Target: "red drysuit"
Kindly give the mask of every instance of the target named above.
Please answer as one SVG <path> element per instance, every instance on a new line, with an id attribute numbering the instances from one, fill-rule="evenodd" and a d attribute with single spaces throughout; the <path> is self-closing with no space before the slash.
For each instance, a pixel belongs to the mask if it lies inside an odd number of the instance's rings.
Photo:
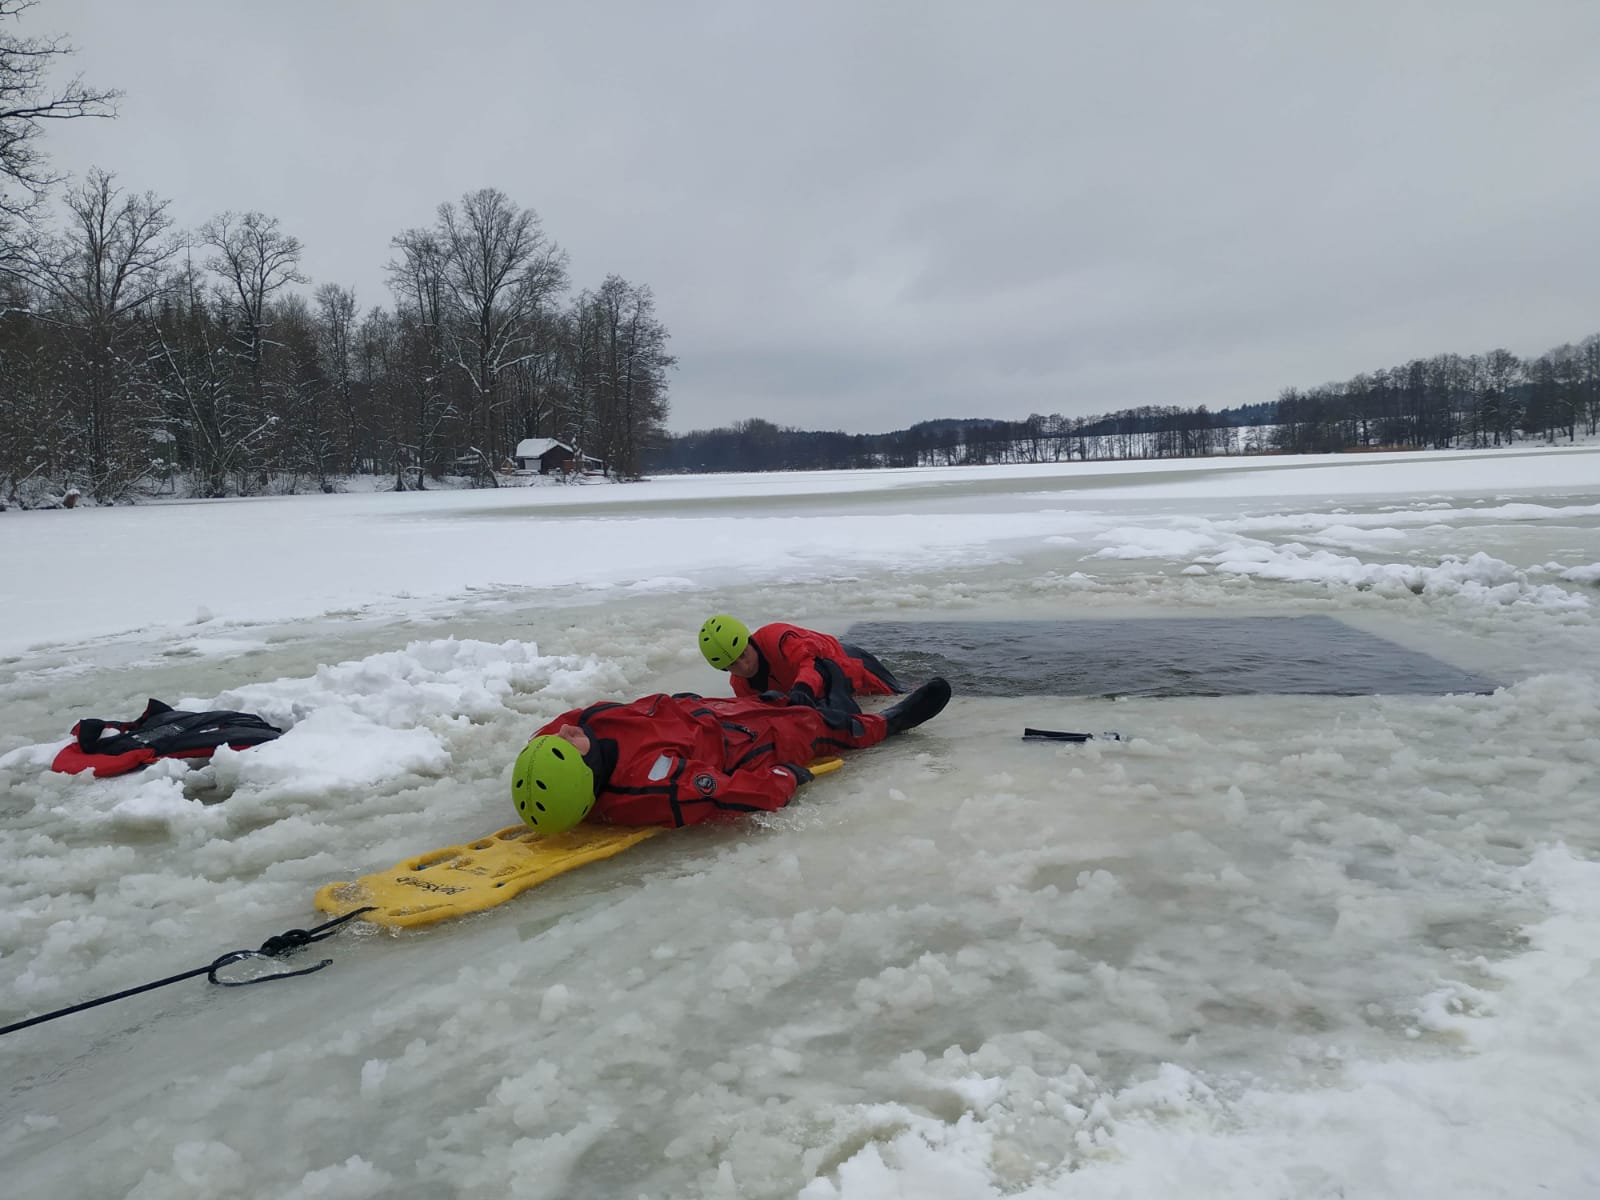
<path id="1" fill-rule="evenodd" d="M 760 654 L 761 665 L 754 677 L 747 679 L 730 675 L 736 696 L 755 696 L 767 691 L 789 692 L 798 685 L 806 688 L 814 699 L 827 695 L 827 686 L 816 665 L 818 659 L 830 659 L 841 668 L 855 694 L 874 695 L 894 694 L 903 690 L 890 672 L 874 657 L 854 647 L 847 647 L 830 635 L 790 624 L 774 623 L 760 627 L 751 633 L 750 642 Z"/>
<path id="2" fill-rule="evenodd" d="M 591 739 L 591 752 L 584 757 L 595 771 L 596 803 L 589 819 L 627 826 L 661 825 L 673 827 L 782 808 L 798 788 L 806 762 L 844 750 L 874 745 L 887 735 L 885 719 L 872 713 L 849 717 L 849 729 L 832 729 L 817 710 L 803 705 L 776 705 L 752 699 L 704 699 L 697 696 L 655 694 L 624 704 L 604 702 L 562 714 L 537 731 L 552 735 L 567 723 L 581 727 Z"/>

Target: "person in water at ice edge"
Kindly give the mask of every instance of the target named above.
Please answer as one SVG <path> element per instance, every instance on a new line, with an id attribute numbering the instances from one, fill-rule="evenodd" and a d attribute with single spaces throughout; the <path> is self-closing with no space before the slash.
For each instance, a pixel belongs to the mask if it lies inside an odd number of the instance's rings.
<path id="1" fill-rule="evenodd" d="M 825 696 L 822 708 L 747 698 L 706 699 L 692 695 L 649 695 L 629 703 L 602 702 L 564 713 L 544 725 L 519 754 L 513 769 L 512 798 L 519 815 L 533 830 L 551 834 L 566 831 L 586 819 L 626 826 L 682 826 L 782 808 L 813 775 L 804 764 L 841 750 L 868 747 L 929 720 L 944 708 L 952 694 L 945 679 L 931 680 L 879 715 L 858 712 L 834 674 L 837 685 Z"/>
<path id="2" fill-rule="evenodd" d="M 876 657 L 860 648 L 844 644 L 827 634 L 784 623 L 767 624 L 753 631 L 733 616 L 718 614 L 705 621 L 698 638 L 701 652 L 713 669 L 729 671 L 735 695 L 750 696 L 774 692 L 787 695 L 791 702 L 813 704 L 827 691 L 821 663 L 833 662 L 841 669 L 854 695 L 882 695 L 903 693 L 906 689 Z"/>

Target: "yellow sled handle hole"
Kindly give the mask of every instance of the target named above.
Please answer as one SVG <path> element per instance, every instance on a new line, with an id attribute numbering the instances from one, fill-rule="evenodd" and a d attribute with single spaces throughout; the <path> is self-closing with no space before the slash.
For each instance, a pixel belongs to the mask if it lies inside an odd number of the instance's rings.
<path id="1" fill-rule="evenodd" d="M 407 861 L 401 864 L 403 868 L 412 871 L 419 871 L 454 858 L 460 853 L 461 846 L 444 848 Z"/>

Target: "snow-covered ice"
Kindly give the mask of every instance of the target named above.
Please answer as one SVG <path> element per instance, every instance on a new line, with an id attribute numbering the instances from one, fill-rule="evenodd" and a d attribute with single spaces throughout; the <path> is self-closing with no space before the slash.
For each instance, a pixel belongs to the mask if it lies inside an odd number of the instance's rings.
<path id="1" fill-rule="evenodd" d="M 711 610 L 843 630 L 856 620 L 1328 614 L 1507 684 L 1493 695 L 1122 700 L 960 697 L 930 726 L 851 760 L 772 817 L 658 838 L 477 917 L 398 937 L 357 928 L 318 945 L 335 963 L 316 976 L 236 990 L 192 980 L 0 1038 L 0 1156 L 14 1197 L 651 1197 L 973 1200 L 991 1197 L 1586 1197 L 1600 1194 L 1600 728 L 1600 449 L 672 478 L 626 487 L 324 496 L 0 515 L 0 1024 L 192 968 L 317 919 L 314 888 L 507 825 L 509 761 L 537 722 L 588 699 L 718 687 L 692 636 Z M 105 781 L 50 774 L 47 764 L 79 716 L 136 716 L 150 695 L 183 707 L 244 707 L 291 729 L 266 747 Z M 1022 743 L 1025 724 L 1126 732 L 1126 742 Z"/>

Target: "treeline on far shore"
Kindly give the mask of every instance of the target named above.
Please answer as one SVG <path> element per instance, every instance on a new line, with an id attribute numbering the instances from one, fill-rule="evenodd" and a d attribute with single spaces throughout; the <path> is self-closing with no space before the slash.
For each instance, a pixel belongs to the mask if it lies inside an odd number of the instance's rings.
<path id="1" fill-rule="evenodd" d="M 1210 411 L 1206 407 L 1146 406 L 1092 416 L 1032 415 L 1018 421 L 983 418 L 929 420 L 889 433 L 865 434 L 802 430 L 752 418 L 728 427 L 668 436 L 646 449 L 643 465 L 649 473 L 870 468 L 1267 453 L 1315 453 L 1383 449 L 1435 449 L 1497 446 L 1525 440 L 1555 441 L 1600 433 L 1600 333 L 1527 360 L 1501 348 L 1479 355 L 1444 354 L 1356 375 L 1346 382 L 1284 390 L 1276 400 Z"/>

